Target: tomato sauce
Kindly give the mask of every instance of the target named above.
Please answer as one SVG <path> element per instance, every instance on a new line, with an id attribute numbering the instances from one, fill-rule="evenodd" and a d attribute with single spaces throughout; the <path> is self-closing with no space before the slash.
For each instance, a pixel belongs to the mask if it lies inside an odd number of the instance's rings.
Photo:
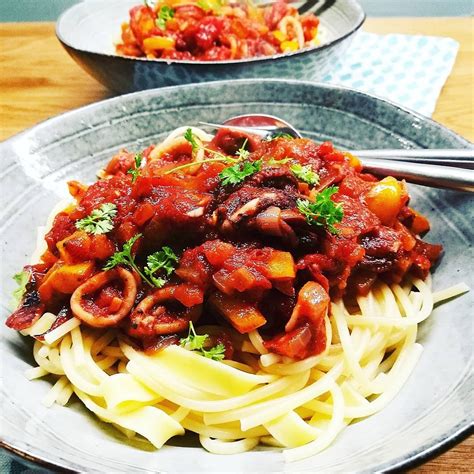
<path id="1" fill-rule="evenodd" d="M 153 6 L 142 5 L 133 7 L 129 12 L 130 20 L 122 25 L 121 43 L 116 46 L 117 53 L 125 56 L 155 58 L 174 60 L 213 61 L 235 60 L 293 52 L 306 47 L 316 46 L 319 21 L 313 14 L 299 15 L 296 9 L 282 0 L 278 1 L 267 7 L 257 7 L 250 3 L 233 4 L 216 0 L 202 1 L 181 5 L 177 2 L 158 2 Z"/>
<path id="2" fill-rule="evenodd" d="M 325 346 L 325 320 L 330 298 L 368 293 L 375 281 L 399 282 L 410 273 L 424 279 L 442 251 L 441 246 L 427 243 L 420 236 L 430 228 L 427 219 L 409 207 L 409 198 L 405 184 L 390 177 L 380 180 L 363 170 L 356 157 L 336 150 L 330 142 L 319 144 L 307 139 L 277 138 L 267 141 L 222 130 L 209 143 L 205 143 L 200 162 L 181 137 L 172 148 L 162 151 L 152 146 L 143 152 L 144 162 L 134 176 L 135 155 L 122 149 L 107 165 L 102 179 L 87 187 L 76 183 L 69 187 L 78 203 L 58 214 L 45 238 L 48 248 L 40 264 L 26 268 L 30 277 L 21 305 L 6 322 L 11 328 L 22 329 L 33 324 L 44 311 L 64 311 L 72 295 L 85 291 L 78 299 L 81 314 L 87 314 L 86 323 L 94 326 L 97 317 L 101 326 L 116 326 L 150 350 L 174 343 L 186 334 L 190 322 L 222 327 L 211 338 L 224 344 L 228 355 L 235 352 L 227 332 L 229 326 L 243 335 L 258 329 L 270 351 L 299 360 L 321 352 Z M 115 209 L 108 232 L 96 234 L 84 230 L 78 223 L 106 203 Z M 324 208 L 341 214 L 331 227 L 314 215 L 311 220 L 302 210 L 300 202 L 315 203 L 331 188 Z M 166 247 L 176 255 L 174 265 L 169 272 L 147 273 L 146 268 L 151 255 Z M 222 173 L 245 162 L 248 166 L 259 163 L 252 173 L 234 184 L 223 185 Z M 132 264 L 124 259 L 113 275 L 105 268 L 113 255 L 124 251 L 128 242 Z M 295 163 L 319 178 L 310 180 L 295 171 Z M 238 157 L 244 145 L 249 148 L 245 161 Z M 156 287 L 151 277 L 164 279 Z M 186 14 L 198 15 L 196 9 Z"/>

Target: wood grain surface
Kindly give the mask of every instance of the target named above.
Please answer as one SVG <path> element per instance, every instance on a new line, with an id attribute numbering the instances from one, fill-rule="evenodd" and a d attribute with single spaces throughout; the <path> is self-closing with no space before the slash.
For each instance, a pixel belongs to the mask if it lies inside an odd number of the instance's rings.
<path id="1" fill-rule="evenodd" d="M 112 96 L 111 92 L 91 78 L 67 55 L 55 37 L 53 23 L 9 23 L 0 25 L 0 141 L 5 139 L 43 120 L 69 110 Z M 374 18 L 367 20 L 363 30 L 382 34 L 392 33 L 417 34 L 452 37 L 460 43 L 460 50 L 453 70 L 441 94 L 433 118 L 472 141 L 474 140 L 474 107 L 473 70 L 474 43 L 473 39 L 474 23 L 473 18 Z M 474 472 L 474 436 L 413 471 L 421 473 L 436 472 Z"/>

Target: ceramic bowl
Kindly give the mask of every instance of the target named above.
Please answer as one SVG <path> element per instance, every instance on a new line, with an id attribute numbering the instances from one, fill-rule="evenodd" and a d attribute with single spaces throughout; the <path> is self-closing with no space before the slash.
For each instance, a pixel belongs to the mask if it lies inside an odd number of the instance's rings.
<path id="1" fill-rule="evenodd" d="M 228 456 L 213 455 L 193 445 L 193 439 L 178 438 L 160 450 L 143 449 L 143 445 L 131 444 L 117 432 L 88 413 L 79 402 L 71 402 L 68 407 L 46 408 L 40 403 L 52 384 L 46 380 L 27 381 L 24 370 L 34 365 L 30 340 L 0 325 L 0 358 L 2 366 L 0 425 L 3 446 L 11 452 L 51 467 L 89 473 L 206 472 L 371 472 L 410 467 L 445 449 L 466 436 L 473 424 L 472 373 L 473 351 L 472 292 L 441 305 L 419 329 L 419 341 L 425 349 L 413 373 L 396 397 L 384 410 L 345 429 L 332 446 L 312 458 L 285 465 L 280 450 L 262 448 L 243 454 Z M 1 283 L 2 321 L 7 316 L 11 292 L 15 285 L 11 278 L 26 262 L 35 245 L 36 226 L 43 225 L 53 206 L 67 194 L 66 180 L 94 181 L 96 171 L 119 149 L 139 150 L 163 138 L 174 128 L 185 124 L 197 125 L 199 121 L 220 122 L 234 115 L 259 112 L 276 115 L 294 124 L 307 136 L 319 141 L 330 139 L 338 146 L 350 149 L 379 148 L 435 148 L 466 147 L 470 144 L 452 132 L 430 120 L 384 101 L 349 89 L 311 83 L 271 80 L 242 80 L 174 87 L 141 92 L 111 99 L 59 116 L 18 135 L 0 145 L 0 156 L 2 160 L 0 218 L 0 239 L 3 244 Z M 468 284 L 472 268 L 472 194 L 409 186 L 413 206 L 429 217 L 432 228 L 426 240 L 444 244 L 444 255 L 433 276 L 435 291 L 465 280 Z"/>
<path id="2" fill-rule="evenodd" d="M 137 0 L 91 0 L 76 4 L 59 17 L 56 27 L 56 33 L 59 40 L 73 59 L 95 78 L 109 88 L 121 92 L 127 92 L 166 86 L 228 79 L 266 77 L 316 80 L 323 77 L 337 58 L 345 52 L 357 30 L 362 26 L 365 18 L 364 12 L 356 0 L 325 0 L 316 3 L 314 11 L 320 18 L 323 44 L 294 53 L 244 60 L 216 61 L 201 61 L 167 60 L 123 57 L 116 55 L 114 44 L 120 40 L 120 24 L 129 19 L 128 12 L 131 7 L 141 2 Z"/>

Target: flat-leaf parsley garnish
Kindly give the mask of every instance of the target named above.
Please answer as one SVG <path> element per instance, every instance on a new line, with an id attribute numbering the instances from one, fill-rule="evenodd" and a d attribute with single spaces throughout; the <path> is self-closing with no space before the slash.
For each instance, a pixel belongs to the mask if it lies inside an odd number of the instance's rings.
<path id="1" fill-rule="evenodd" d="M 237 150 L 235 158 L 204 147 L 199 141 L 193 133 L 191 128 L 188 128 L 183 136 L 192 146 L 193 154 L 199 149 L 209 152 L 213 158 L 204 159 L 197 162 L 195 161 L 178 166 L 170 170 L 164 172 L 165 175 L 196 165 L 197 163 L 201 164 L 214 162 L 218 162 L 231 165 L 219 173 L 222 185 L 234 185 L 240 183 L 247 177 L 261 170 L 262 166 L 262 160 L 252 161 L 246 161 L 251 153 L 245 148 L 247 141 L 246 139 L 241 147 Z"/>
<path id="2" fill-rule="evenodd" d="M 184 136 L 185 139 L 191 144 L 193 152 L 194 152 L 198 149 L 200 145 L 199 145 L 197 140 L 194 134 L 193 133 L 191 128 L 188 128 L 185 133 Z"/>
<path id="3" fill-rule="evenodd" d="M 150 279 L 156 287 L 161 288 L 166 283 L 166 279 L 155 275 L 158 272 L 164 272 L 169 277 L 175 269 L 175 266 L 178 262 L 178 258 L 172 249 L 165 245 L 161 250 L 152 254 L 147 257 L 147 264 L 143 271 Z"/>
<path id="4" fill-rule="evenodd" d="M 113 219 L 117 213 L 116 205 L 112 203 L 104 203 L 98 208 L 94 210 L 87 216 L 75 222 L 76 229 L 82 230 L 90 234 L 98 235 L 110 232 L 113 228 Z"/>
<path id="5" fill-rule="evenodd" d="M 290 139 L 294 139 L 294 138 L 291 134 L 279 132 L 277 132 L 269 135 L 266 139 L 267 141 L 271 141 L 278 138 Z"/>
<path id="6" fill-rule="evenodd" d="M 130 168 L 127 172 L 128 174 L 132 175 L 132 184 L 135 183 L 140 173 L 140 169 L 143 158 L 142 154 L 141 153 L 137 153 L 134 157 L 134 166 Z"/>
<path id="7" fill-rule="evenodd" d="M 247 160 L 250 155 L 250 151 L 249 151 L 245 148 L 248 141 L 249 140 L 245 139 L 241 147 L 237 150 L 236 155 L 242 160 Z"/>
<path id="8" fill-rule="evenodd" d="M 230 185 L 235 185 L 240 183 L 250 176 L 261 170 L 262 166 L 262 159 L 254 161 L 247 161 L 239 163 L 224 169 L 218 174 L 221 180 L 221 184 L 225 186 Z"/>
<path id="9" fill-rule="evenodd" d="M 162 250 L 150 255 L 147 260 L 147 264 L 143 273 L 135 262 L 135 258 L 132 254 L 132 248 L 135 243 L 142 235 L 140 232 L 124 243 L 122 250 L 114 253 L 107 262 L 103 269 L 108 270 L 112 269 L 119 265 L 127 266 L 135 270 L 148 285 L 160 288 L 167 282 L 164 278 L 156 277 L 154 274 L 162 269 L 168 277 L 174 269 L 174 264 L 178 261 L 177 257 L 169 247 L 163 247 Z"/>
<path id="10" fill-rule="evenodd" d="M 201 335 L 196 334 L 194 327 L 192 322 L 190 320 L 189 325 L 189 332 L 187 337 L 180 339 L 180 343 L 181 347 L 191 351 L 195 351 L 199 353 L 203 356 L 209 358 L 213 360 L 220 361 L 224 359 L 225 355 L 225 347 L 221 342 L 215 346 L 205 350 L 204 346 L 207 341 L 209 337 L 207 334 Z"/>
<path id="11" fill-rule="evenodd" d="M 165 30 L 166 28 L 166 22 L 174 17 L 175 11 L 170 7 L 166 5 L 165 5 L 161 7 L 157 17 L 156 22 L 157 27 L 161 29 L 161 30 Z"/>
<path id="12" fill-rule="evenodd" d="M 315 185 L 319 183 L 319 175 L 311 169 L 311 165 L 301 165 L 300 163 L 296 163 L 292 165 L 291 164 L 290 169 L 295 176 L 302 181 L 308 183 L 306 184 Z"/>
<path id="13" fill-rule="evenodd" d="M 103 268 L 105 270 L 109 270 L 119 265 L 122 265 L 130 267 L 139 273 L 143 277 L 144 277 L 138 267 L 135 263 L 135 259 L 132 253 L 132 249 L 135 242 L 143 235 L 140 233 L 134 236 L 124 243 L 122 250 L 114 253 L 109 259 L 106 264 Z M 144 279 L 146 280 L 146 276 Z"/>
<path id="14" fill-rule="evenodd" d="M 26 291 L 26 287 L 30 279 L 30 275 L 27 271 L 23 270 L 14 275 L 12 277 L 18 286 L 12 293 L 12 306 L 17 307 L 20 303 Z"/>
<path id="15" fill-rule="evenodd" d="M 201 149 L 211 154 L 212 158 L 208 158 L 197 161 L 192 161 L 188 163 L 183 164 L 168 170 L 163 173 L 165 175 L 177 172 L 190 167 L 196 166 L 197 164 L 201 164 L 217 162 L 228 164 L 231 164 L 239 162 L 239 158 L 234 158 L 230 157 L 211 149 L 204 147 L 197 137 L 193 133 L 191 128 L 188 128 L 184 134 L 184 138 L 192 145 L 193 156 L 197 150 Z"/>
<path id="16" fill-rule="evenodd" d="M 336 234 L 340 231 L 334 227 L 334 224 L 341 222 L 344 215 L 342 207 L 340 203 L 335 203 L 331 200 L 331 196 L 337 192 L 339 188 L 336 186 L 331 186 L 317 194 L 315 202 L 311 202 L 304 199 L 297 199 L 297 207 L 300 213 L 304 215 L 308 224 L 312 225 L 325 227 L 330 233 Z"/>

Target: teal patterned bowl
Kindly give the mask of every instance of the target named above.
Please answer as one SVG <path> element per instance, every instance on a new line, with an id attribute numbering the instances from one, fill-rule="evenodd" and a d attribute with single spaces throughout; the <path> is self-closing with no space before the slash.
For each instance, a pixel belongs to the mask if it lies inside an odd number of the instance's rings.
<path id="1" fill-rule="evenodd" d="M 318 46 L 291 53 L 245 60 L 214 61 L 202 61 L 168 60 L 122 57 L 115 54 L 114 44 L 120 37 L 120 24 L 128 19 L 128 10 L 133 6 L 140 3 L 139 0 L 91 0 L 78 3 L 61 15 L 56 26 L 56 35 L 61 43 L 74 60 L 99 81 L 109 88 L 122 93 L 165 86 L 229 79 L 267 77 L 312 80 L 320 79 L 328 72 L 332 64 L 345 52 L 357 30 L 361 27 L 365 19 L 365 14 L 356 0 L 326 0 L 316 2 L 313 12 L 320 18 L 323 43 Z"/>
<path id="2" fill-rule="evenodd" d="M 311 458 L 285 465 L 279 450 L 263 449 L 231 456 L 214 455 L 188 444 L 189 438 L 182 438 L 158 451 L 145 450 L 132 444 L 92 416 L 76 401 L 67 407 L 55 406 L 49 409 L 40 404 L 51 385 L 47 380 L 28 381 L 22 373 L 33 365 L 31 341 L 0 324 L 1 396 L 0 423 L 1 445 L 10 452 L 57 470 L 94 473 L 201 472 L 212 473 L 235 472 L 374 472 L 408 468 L 451 446 L 469 433 L 473 425 L 473 291 L 436 308 L 431 317 L 419 327 L 419 340 L 425 349 L 414 371 L 397 396 L 383 411 L 347 427 L 328 449 Z M 468 142 L 435 122 L 374 97 L 348 89 L 305 82 L 270 80 L 242 80 L 189 85 L 146 91 L 114 98 L 59 116 L 22 133 L 0 145 L 2 172 L 0 176 L 0 239 L 3 243 L 0 285 L 2 321 L 6 318 L 13 284 L 11 277 L 27 260 L 34 247 L 36 227 L 44 224 L 51 209 L 67 193 L 66 180 L 75 179 L 92 183 L 96 172 L 115 152 L 125 147 L 134 152 L 162 139 L 173 129 L 186 124 L 197 125 L 199 121 L 220 122 L 231 116 L 246 113 L 264 113 L 276 115 L 294 124 L 304 135 L 319 141 L 332 139 L 337 146 L 350 149 L 375 148 L 460 148 L 469 146 Z M 472 194 L 410 186 L 413 206 L 428 216 L 433 227 L 427 240 L 444 244 L 445 254 L 433 276 L 435 291 L 461 281 L 472 282 L 473 201 Z"/>

